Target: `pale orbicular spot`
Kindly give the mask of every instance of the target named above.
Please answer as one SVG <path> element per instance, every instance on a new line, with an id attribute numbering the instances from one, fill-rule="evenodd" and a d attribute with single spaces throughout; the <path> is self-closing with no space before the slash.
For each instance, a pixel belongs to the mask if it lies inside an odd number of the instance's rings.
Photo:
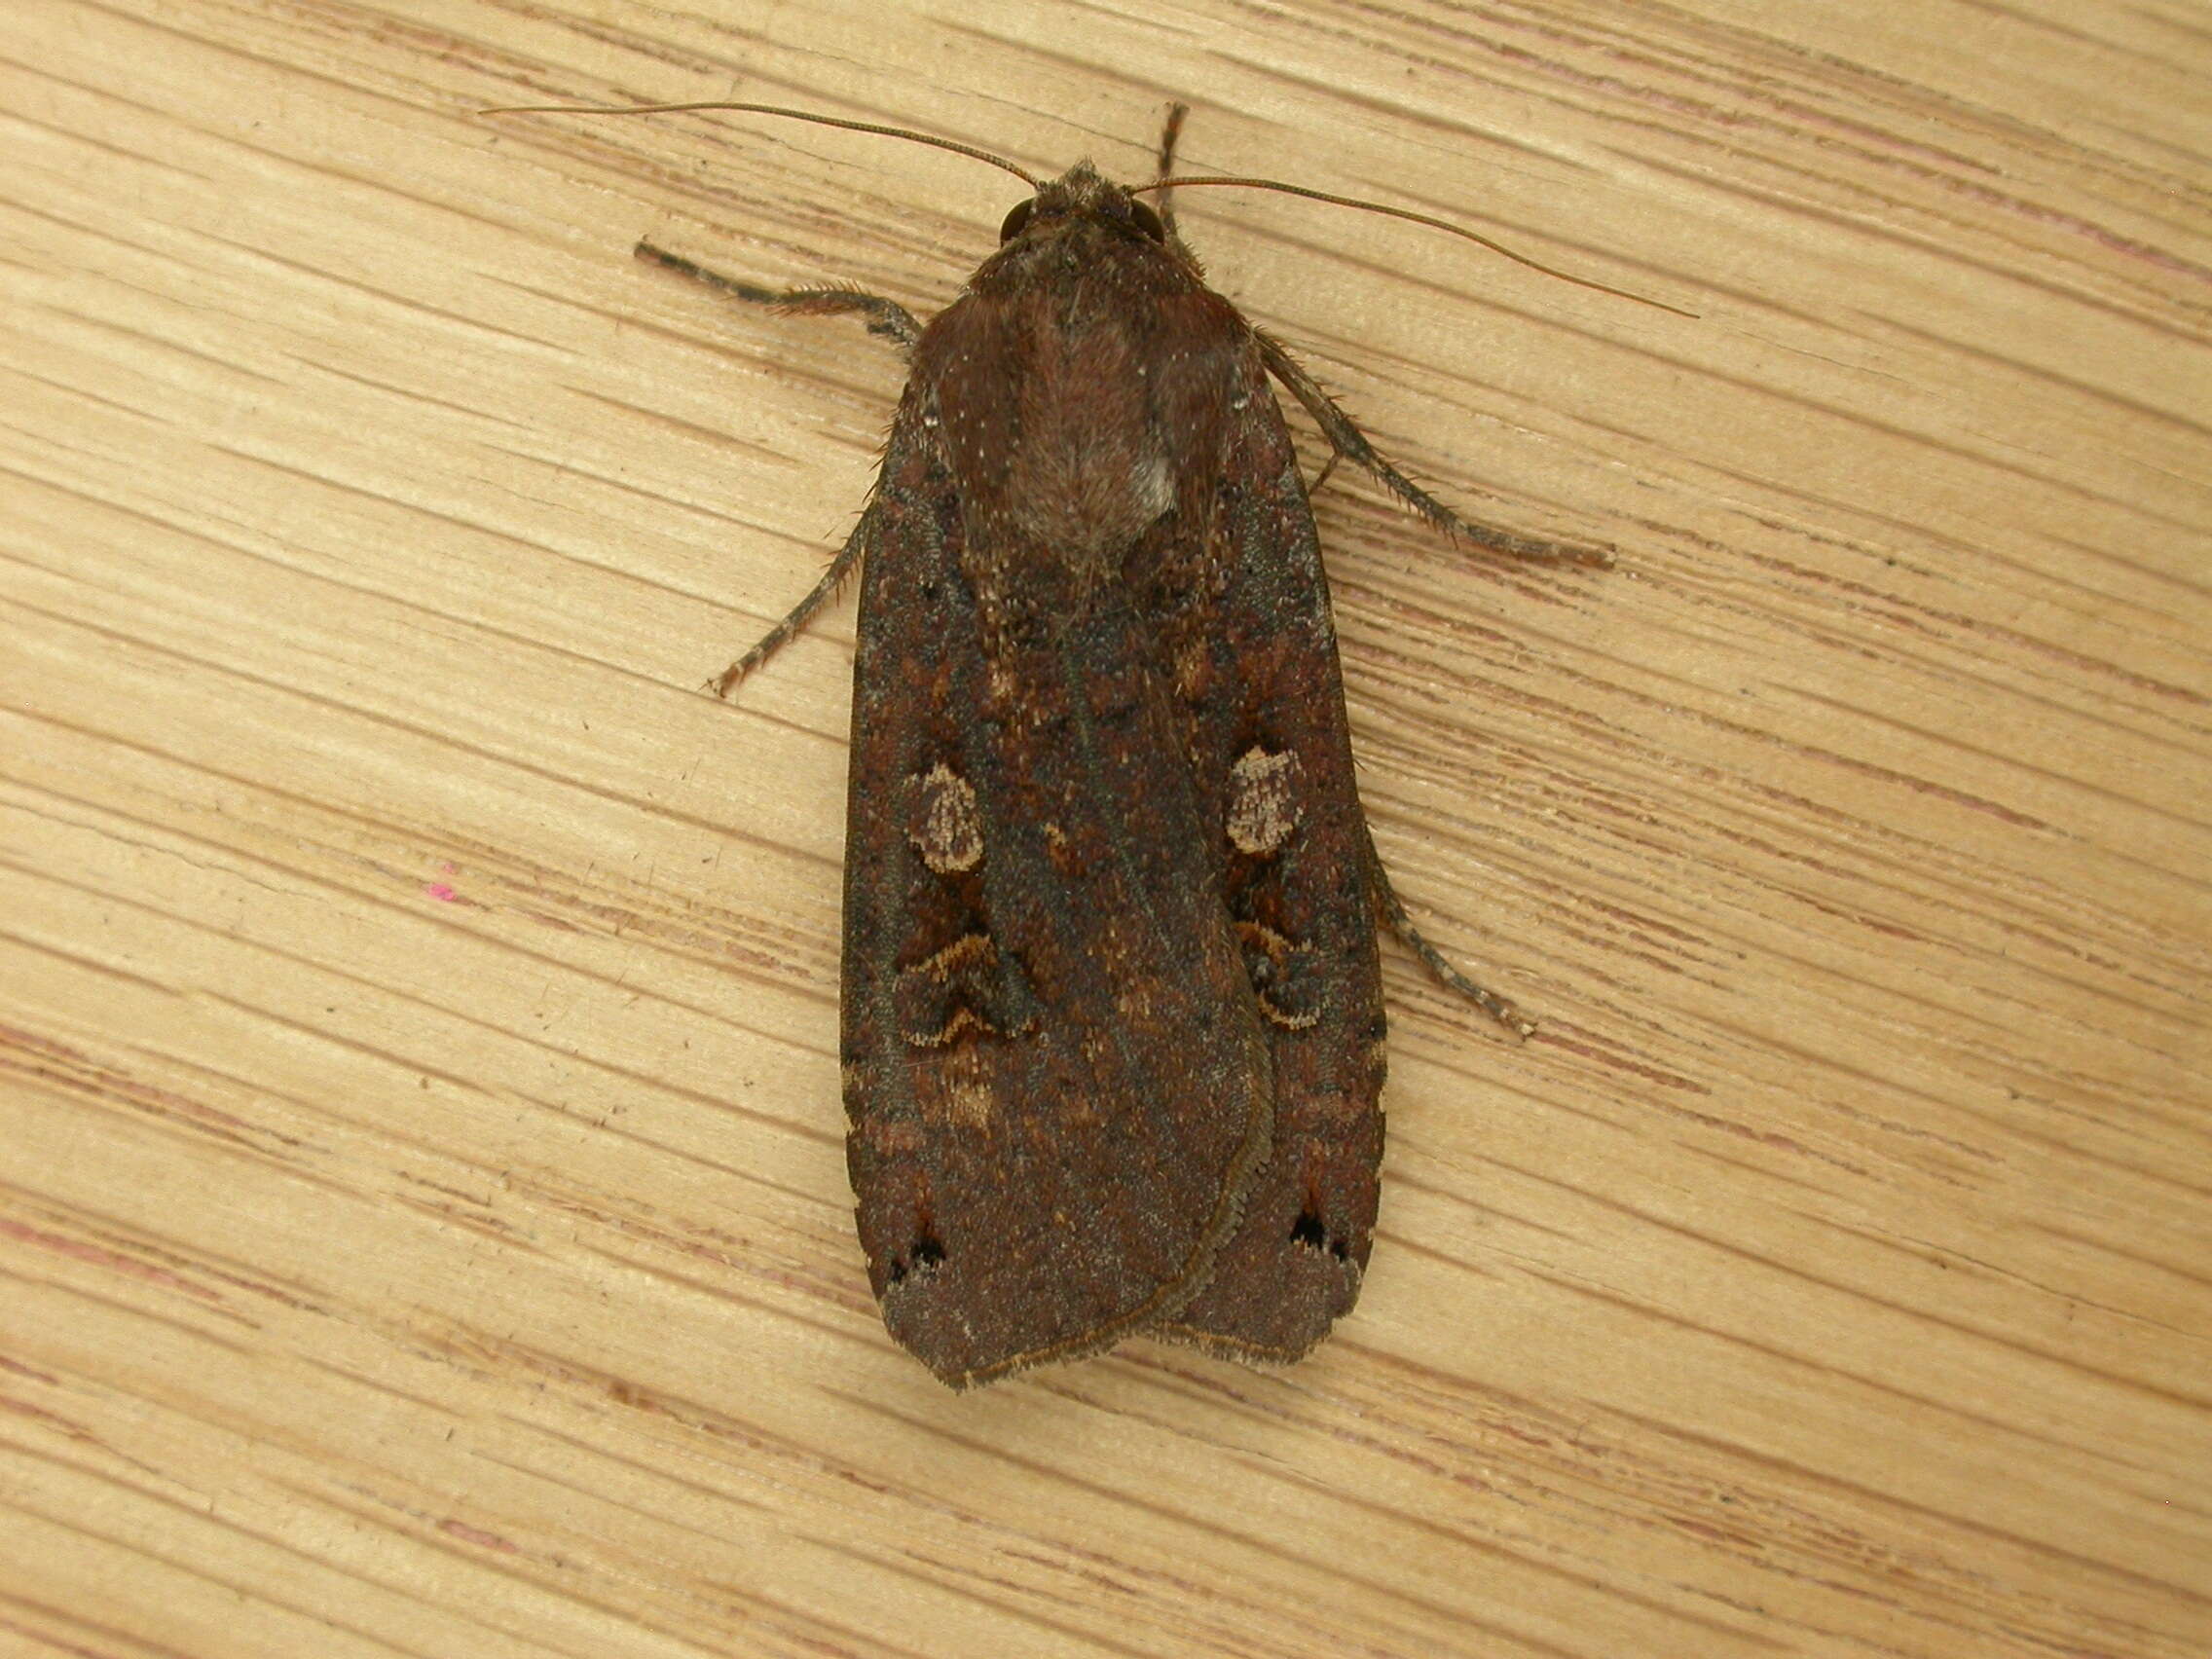
<path id="1" fill-rule="evenodd" d="M 983 853 L 982 828 L 975 789 L 948 766 L 940 762 L 908 782 L 907 834 L 929 869 L 940 874 L 955 874 L 973 869 L 979 864 Z"/>
<path id="2" fill-rule="evenodd" d="M 1302 811 L 1297 793 L 1301 766 L 1294 752 L 1271 752 L 1255 745 L 1238 757 L 1230 768 L 1227 815 L 1229 840 L 1239 853 L 1256 858 L 1270 857 L 1279 851 L 1296 828 Z"/>

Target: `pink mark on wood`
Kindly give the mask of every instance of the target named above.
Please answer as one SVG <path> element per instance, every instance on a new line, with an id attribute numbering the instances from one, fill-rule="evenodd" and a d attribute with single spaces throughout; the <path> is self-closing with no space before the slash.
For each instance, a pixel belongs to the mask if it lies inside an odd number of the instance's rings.
<path id="1" fill-rule="evenodd" d="M 438 1523 L 438 1530 L 445 1534 L 474 1545 L 506 1553 L 519 1553 L 517 1546 L 499 1535 L 451 1518 Z"/>

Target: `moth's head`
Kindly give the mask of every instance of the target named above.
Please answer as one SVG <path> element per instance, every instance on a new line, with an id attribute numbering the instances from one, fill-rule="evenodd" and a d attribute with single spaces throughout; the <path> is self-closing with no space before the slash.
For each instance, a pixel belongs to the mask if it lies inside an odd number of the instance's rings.
<path id="1" fill-rule="evenodd" d="M 1023 237 L 1040 238 L 1076 223 L 1088 222 L 1124 232 L 1133 239 L 1164 244 L 1169 240 L 1165 226 L 1152 206 L 1100 175 L 1088 162 L 1080 162 L 1058 178 L 1044 183 L 1033 198 L 1016 204 L 1008 214 L 1000 230 L 1002 246 Z"/>

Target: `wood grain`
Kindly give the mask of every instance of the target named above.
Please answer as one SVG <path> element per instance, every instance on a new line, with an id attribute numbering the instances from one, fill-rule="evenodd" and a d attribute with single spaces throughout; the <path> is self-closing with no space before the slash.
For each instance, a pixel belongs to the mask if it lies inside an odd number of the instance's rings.
<path id="1" fill-rule="evenodd" d="M 1516 3 L 647 5 L 622 0 L 30 0 L 0 18 L 0 1650 L 103 1659 L 769 1655 L 2171 1656 L 2212 1652 L 2212 1132 L 2206 1045 L 2212 17 L 2181 0 Z M 936 151 L 730 117 L 475 120 L 491 102 L 722 96 L 773 99 L 1138 176 L 1167 96 L 1193 99 L 1188 160 L 1452 215 L 1542 260 L 1699 313 L 1694 321 L 1548 280 L 1439 236 L 1276 196 L 1194 192 L 1183 223 L 1225 291 L 1293 342 L 1405 466 L 1491 523 L 1617 543 L 1616 572 L 1507 570 L 1437 541 L 1350 477 L 1321 498 L 1368 803 L 1402 890 L 1440 941 L 1544 1020 L 1517 1046 L 1395 956 L 1384 1218 L 1360 1309 L 1308 1364 L 1263 1375 L 1151 1345 L 955 1399 L 889 1345 L 866 1291 L 842 1165 L 832 1006 L 850 610 L 840 606 L 725 707 L 696 689 L 809 584 L 860 506 L 901 371 L 850 324 L 749 315 L 629 260 L 639 235 L 758 280 L 847 279 L 934 311 L 992 243 L 1008 180 Z"/>

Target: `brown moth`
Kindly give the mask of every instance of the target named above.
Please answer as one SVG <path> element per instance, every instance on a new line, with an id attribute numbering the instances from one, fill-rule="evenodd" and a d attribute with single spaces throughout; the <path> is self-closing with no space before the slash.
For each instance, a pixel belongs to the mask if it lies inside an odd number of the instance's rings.
<path id="1" fill-rule="evenodd" d="M 853 312 L 906 350 L 912 366 L 875 487 L 846 546 L 812 595 L 716 683 L 723 694 L 862 568 L 848 806 L 841 1043 L 851 1178 L 871 1284 L 893 1336 L 956 1389 L 1151 1333 L 1249 1361 L 1289 1362 L 1305 1354 L 1356 1300 L 1377 1212 L 1385 1031 L 1375 923 L 1387 918 L 1434 969 L 1512 1028 L 1531 1029 L 1508 1004 L 1461 978 L 1414 934 L 1380 868 L 1358 799 L 1330 607 L 1307 491 L 1271 375 L 1313 414 L 1332 445 L 1442 528 L 1512 556 L 1605 564 L 1604 554 L 1466 527 L 1391 468 L 1285 352 L 1209 287 L 1163 204 L 1179 105 L 1152 185 L 1124 189 L 1083 163 L 1048 182 L 986 155 L 1032 186 L 958 299 L 924 327 L 891 301 L 833 287 L 771 293 L 640 243 L 641 257 L 786 312 Z M 650 105 L 803 115 L 763 105 Z"/>

